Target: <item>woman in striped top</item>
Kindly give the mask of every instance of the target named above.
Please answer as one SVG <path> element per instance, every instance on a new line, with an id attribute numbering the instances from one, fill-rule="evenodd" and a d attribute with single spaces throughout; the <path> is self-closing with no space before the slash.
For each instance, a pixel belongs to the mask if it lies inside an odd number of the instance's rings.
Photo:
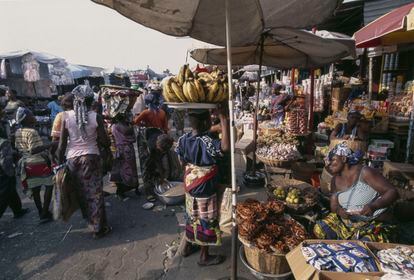
<path id="1" fill-rule="evenodd" d="M 360 163 L 363 155 L 361 151 L 353 152 L 345 142 L 337 145 L 328 155 L 328 165 L 334 176 L 331 183 L 332 193 L 330 207 L 331 205 L 331 213 L 322 220 L 318 221 L 314 228 L 314 233 L 317 238 L 322 239 L 358 239 L 370 241 L 385 242 L 389 242 L 392 237 L 392 233 L 395 228 L 392 223 L 393 219 L 392 214 L 389 207 L 397 200 L 398 194 L 395 188 L 379 173 L 374 169 L 364 166 Z"/>

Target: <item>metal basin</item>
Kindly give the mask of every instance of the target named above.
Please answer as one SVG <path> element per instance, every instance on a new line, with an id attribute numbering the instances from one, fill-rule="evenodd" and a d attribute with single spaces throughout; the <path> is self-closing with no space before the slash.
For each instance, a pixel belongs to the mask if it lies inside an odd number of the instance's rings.
<path id="1" fill-rule="evenodd" d="M 159 200 L 163 203 L 167 205 L 175 205 L 183 203 L 185 199 L 184 185 L 183 182 L 168 182 L 168 183 L 161 186 L 162 185 L 157 185 L 154 190 L 155 193 Z M 171 192 L 174 188 L 175 191 Z"/>

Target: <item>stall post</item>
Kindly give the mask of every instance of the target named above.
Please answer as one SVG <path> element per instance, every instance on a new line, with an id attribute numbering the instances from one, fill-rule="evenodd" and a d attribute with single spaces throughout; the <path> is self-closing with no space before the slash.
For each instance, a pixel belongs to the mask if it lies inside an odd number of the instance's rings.
<path id="1" fill-rule="evenodd" d="M 368 86 L 368 99 L 370 103 L 372 99 L 372 91 L 373 73 L 373 57 L 369 57 L 368 74 L 369 83 Z"/>
<path id="2" fill-rule="evenodd" d="M 237 190 L 235 172 L 235 139 L 234 130 L 235 126 L 234 117 L 233 90 L 232 67 L 231 44 L 230 9 L 230 0 L 225 0 L 226 35 L 227 61 L 228 78 L 229 86 L 229 98 L 228 103 L 229 107 L 230 127 L 230 145 L 231 167 L 231 174 L 232 196 L 232 225 L 231 248 L 231 280 L 237 280 L 237 232 L 236 214 L 237 194 Z"/>
<path id="3" fill-rule="evenodd" d="M 314 87 L 315 81 L 314 77 L 315 73 L 314 69 L 311 69 L 310 76 L 311 74 L 310 81 L 310 100 L 309 117 L 308 130 L 311 131 L 313 130 L 314 116 Z"/>
<path id="4" fill-rule="evenodd" d="M 254 131 L 253 138 L 253 151 L 254 149 L 253 158 L 252 175 L 255 176 L 256 174 L 256 167 L 257 161 L 255 152 L 257 148 L 257 143 L 258 125 L 258 121 L 257 119 L 259 107 L 259 96 L 261 88 L 260 85 L 261 80 L 262 60 L 263 56 L 264 40 L 265 36 L 266 35 L 262 34 L 260 44 L 260 56 L 259 61 L 258 78 L 257 82 L 258 82 L 256 94 L 255 106 L 254 111 L 253 126 L 254 124 L 253 131 Z"/>
<path id="5" fill-rule="evenodd" d="M 410 121 L 408 135 L 406 150 L 406 154 L 405 161 L 407 164 L 409 161 L 410 155 L 412 150 L 412 146 L 414 125 L 414 92 L 412 95 L 412 109 L 410 115 Z"/>

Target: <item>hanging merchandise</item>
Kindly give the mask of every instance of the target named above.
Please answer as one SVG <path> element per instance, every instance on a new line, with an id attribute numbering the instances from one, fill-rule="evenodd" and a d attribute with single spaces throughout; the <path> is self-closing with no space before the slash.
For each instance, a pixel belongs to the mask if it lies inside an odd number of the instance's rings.
<path id="1" fill-rule="evenodd" d="M 24 80 L 28 82 L 35 82 L 40 80 L 40 76 L 39 69 L 40 65 L 39 64 L 34 58 L 34 57 L 30 52 L 22 57 L 22 65 Z"/>
<path id="2" fill-rule="evenodd" d="M 3 59 L 2 60 L 0 64 L 0 79 L 7 79 L 6 61 L 7 60 Z"/>
<path id="3" fill-rule="evenodd" d="M 48 65 L 49 69 L 49 76 L 54 85 L 59 85 L 57 86 L 64 85 L 70 85 L 74 84 L 74 80 L 72 75 L 70 69 L 67 68 L 67 63 L 65 62 L 59 62 L 57 63 Z"/>

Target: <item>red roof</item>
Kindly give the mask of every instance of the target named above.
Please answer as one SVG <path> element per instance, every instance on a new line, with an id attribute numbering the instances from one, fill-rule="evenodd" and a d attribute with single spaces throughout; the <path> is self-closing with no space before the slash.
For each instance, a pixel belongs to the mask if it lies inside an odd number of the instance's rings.
<path id="1" fill-rule="evenodd" d="M 354 35 L 357 48 L 366 48 L 373 47 L 381 45 L 381 37 L 396 31 L 400 31 L 404 29 L 404 25 L 406 16 L 410 13 L 411 10 L 414 6 L 414 2 L 403 6 L 392 11 L 375 20 L 364 27 L 358 31 Z"/>

